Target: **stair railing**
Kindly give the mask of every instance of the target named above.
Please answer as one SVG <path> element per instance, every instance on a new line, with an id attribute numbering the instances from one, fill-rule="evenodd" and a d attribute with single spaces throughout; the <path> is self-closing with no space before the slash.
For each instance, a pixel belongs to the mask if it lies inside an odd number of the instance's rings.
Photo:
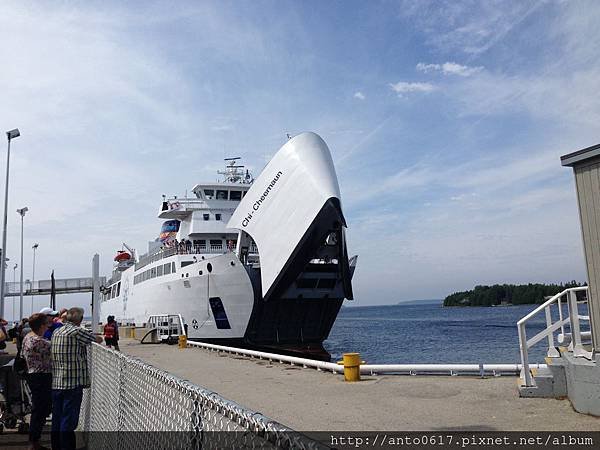
<path id="1" fill-rule="evenodd" d="M 522 368 L 522 376 L 526 386 L 534 386 L 529 364 L 528 351 L 534 345 L 546 338 L 548 342 L 548 349 L 547 356 L 556 357 L 560 356 L 554 341 L 554 333 L 560 329 L 563 337 L 568 335 L 565 331 L 565 325 L 569 325 L 571 340 L 570 349 L 576 357 L 591 357 L 590 353 L 583 347 L 580 320 L 589 320 L 589 316 L 579 316 L 576 292 L 589 290 L 587 286 L 570 288 L 557 294 L 535 309 L 517 322 Z M 527 340 L 526 323 L 543 311 L 545 312 L 546 328 Z M 556 304 L 558 308 L 558 320 L 553 322 L 551 307 Z M 568 309 L 568 315 L 564 318 L 563 307 L 565 302 Z"/>

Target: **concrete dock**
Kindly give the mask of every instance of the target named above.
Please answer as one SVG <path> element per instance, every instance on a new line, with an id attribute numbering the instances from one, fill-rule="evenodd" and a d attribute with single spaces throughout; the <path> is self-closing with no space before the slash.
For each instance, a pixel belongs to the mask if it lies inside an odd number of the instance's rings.
<path id="1" fill-rule="evenodd" d="M 245 357 L 219 353 L 197 348 L 178 349 L 177 346 L 142 344 L 135 340 L 123 339 L 120 343 L 122 351 L 215 392 L 246 407 L 260 412 L 298 431 L 369 430 L 418 431 L 545 431 L 558 430 L 581 431 L 600 431 L 600 418 L 580 414 L 574 411 L 568 400 L 519 398 L 517 388 L 518 378 L 513 376 L 482 378 L 459 376 L 399 376 L 395 375 L 363 377 L 363 381 L 356 383 L 345 383 L 341 375 Z"/>

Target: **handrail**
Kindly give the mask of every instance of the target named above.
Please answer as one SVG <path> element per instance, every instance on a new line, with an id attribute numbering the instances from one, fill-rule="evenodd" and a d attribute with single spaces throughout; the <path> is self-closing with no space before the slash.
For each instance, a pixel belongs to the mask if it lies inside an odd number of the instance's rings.
<path id="1" fill-rule="evenodd" d="M 580 320 L 589 320 L 589 316 L 583 316 L 579 315 L 576 295 L 577 291 L 588 291 L 588 286 L 568 288 L 552 297 L 541 305 L 536 308 L 517 322 L 521 360 L 522 373 L 526 387 L 535 386 L 532 378 L 528 356 L 528 350 L 534 345 L 546 338 L 548 341 L 548 356 L 556 357 L 560 355 L 555 346 L 554 341 L 554 333 L 560 329 L 560 336 L 566 336 L 567 334 L 571 336 L 571 343 L 569 347 L 577 357 L 581 356 L 588 357 L 589 353 L 584 348 L 582 342 L 582 335 L 579 323 Z M 546 321 L 546 328 L 531 338 L 527 340 L 526 324 L 533 318 L 542 311 L 545 311 Z M 559 314 L 559 320 L 554 323 L 552 319 L 551 308 L 555 304 L 557 305 Z M 568 316 L 563 318 L 562 303 L 562 297 L 567 295 Z M 571 333 L 565 333 L 565 325 L 569 325 Z M 583 337 L 588 337 L 585 333 Z"/>
<path id="2" fill-rule="evenodd" d="M 518 375 L 522 368 L 520 364 L 371 364 L 362 364 L 360 368 L 361 373 L 373 375 L 385 373 L 392 374 L 407 374 L 411 375 L 422 374 L 445 374 L 449 375 L 464 374 L 474 374 L 482 376 L 488 374 L 497 375 L 501 374 Z M 335 363 L 272 353 L 213 344 L 187 340 L 187 346 L 208 349 L 212 351 L 219 351 L 284 363 L 333 372 L 335 374 L 343 374 L 343 366 Z M 536 368 L 544 368 L 547 364 L 535 364 Z"/>
<path id="3" fill-rule="evenodd" d="M 168 247 L 158 250 L 154 253 L 142 255 L 135 265 L 135 269 L 136 271 L 152 263 L 174 255 L 189 255 L 212 254 L 216 254 L 214 255 L 231 253 L 233 250 L 223 246 L 210 245 L 208 246 L 192 246 L 190 249 L 177 247 Z"/>

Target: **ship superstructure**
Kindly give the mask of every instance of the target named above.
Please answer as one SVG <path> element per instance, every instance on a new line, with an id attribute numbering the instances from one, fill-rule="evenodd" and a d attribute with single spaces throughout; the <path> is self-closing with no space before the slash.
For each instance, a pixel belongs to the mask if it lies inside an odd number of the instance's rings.
<path id="1" fill-rule="evenodd" d="M 352 299 L 351 279 L 356 261 L 348 258 L 344 233 L 345 223 L 341 208 L 339 189 L 329 150 L 321 138 L 313 133 L 304 133 L 289 140 L 268 164 L 256 180 L 239 162 L 239 158 L 228 158 L 222 182 L 197 184 L 192 190 L 192 198 L 163 197 L 158 216 L 164 220 L 158 240 L 149 243 L 149 253 L 138 257 L 130 247 L 116 255 L 113 276 L 103 291 L 101 306 L 101 316 L 113 315 L 122 323 L 142 325 L 154 314 L 181 314 L 186 324 L 189 339 L 268 348 L 319 355 L 344 298 Z"/>

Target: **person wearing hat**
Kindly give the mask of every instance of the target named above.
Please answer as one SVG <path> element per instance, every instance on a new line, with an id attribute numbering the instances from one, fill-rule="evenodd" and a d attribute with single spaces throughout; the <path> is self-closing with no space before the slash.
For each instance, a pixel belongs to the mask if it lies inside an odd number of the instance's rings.
<path id="1" fill-rule="evenodd" d="M 62 322 L 58 319 L 57 321 L 59 312 L 54 310 L 49 307 L 45 307 L 40 310 L 39 314 L 45 314 L 48 318 L 49 325 L 43 336 L 47 340 L 51 340 L 53 334 L 55 330 L 63 326 Z"/>

